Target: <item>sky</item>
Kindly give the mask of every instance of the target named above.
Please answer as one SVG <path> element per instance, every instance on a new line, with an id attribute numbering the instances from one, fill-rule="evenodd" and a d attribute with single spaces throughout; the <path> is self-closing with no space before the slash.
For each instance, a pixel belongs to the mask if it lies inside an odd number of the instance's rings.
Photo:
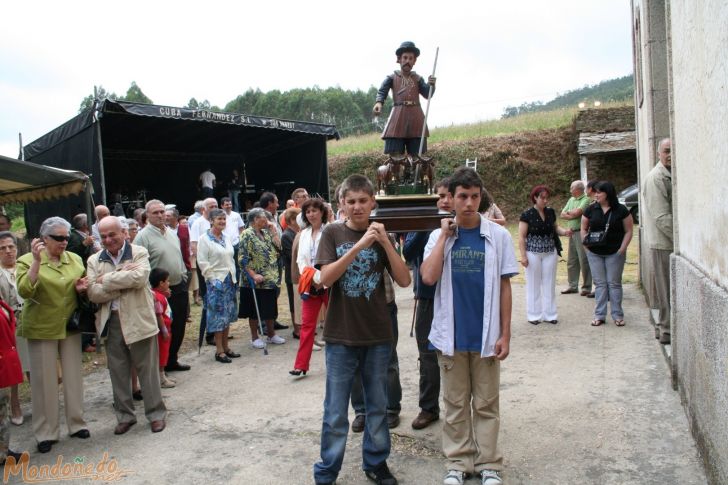
<path id="1" fill-rule="evenodd" d="M 356 1 L 325 0 L 240 2 L 209 0 L 202 2 L 151 0 L 66 1 L 27 0 L 0 2 L 0 107 L 0 155 L 17 157 L 20 132 L 26 145 L 76 115 L 81 101 L 99 85 L 122 96 L 134 81 L 155 104 L 184 107 L 192 97 L 222 107 L 250 88 L 266 91 L 319 86 L 366 90 L 373 85 L 378 87 L 387 74 L 397 68 L 395 51 L 402 41 L 413 41 L 422 50 L 414 70 L 425 76 L 431 74 L 438 46 L 437 91 L 430 104 L 429 125 L 435 127 L 498 118 L 506 106 L 553 98 L 560 93 L 632 73 L 630 0 L 417 1 L 409 5 L 380 0 Z"/>

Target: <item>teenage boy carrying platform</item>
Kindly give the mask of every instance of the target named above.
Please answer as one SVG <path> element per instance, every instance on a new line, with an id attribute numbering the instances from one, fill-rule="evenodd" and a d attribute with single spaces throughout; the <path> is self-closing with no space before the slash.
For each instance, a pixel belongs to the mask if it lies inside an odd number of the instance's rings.
<path id="1" fill-rule="evenodd" d="M 314 478 L 317 485 L 334 483 L 342 466 L 349 426 L 348 407 L 354 375 L 359 371 L 365 395 L 366 421 L 362 445 L 363 470 L 368 478 L 380 485 L 396 485 L 397 481 L 390 472 L 386 463 L 390 450 L 390 437 L 387 422 L 387 368 L 390 358 L 393 335 L 382 275 L 385 267 L 399 286 L 405 287 L 410 284 L 410 272 L 388 237 L 383 224 L 369 222 L 370 213 L 375 207 L 374 188 L 371 182 L 363 175 L 351 175 L 342 183 L 341 192 L 347 218 L 345 222 L 327 225 L 323 232 L 315 260 L 316 267 L 320 269 L 321 282 L 330 289 L 329 305 L 324 332 L 327 374 L 321 441 L 321 460 L 314 465 Z"/>
<path id="2" fill-rule="evenodd" d="M 444 485 L 462 485 L 470 473 L 478 474 L 482 485 L 501 485 L 502 455 L 498 446 L 500 361 L 508 356 L 510 347 L 512 298 L 510 278 L 518 272 L 512 241 L 507 230 L 478 213 L 483 185 L 482 180 L 472 168 L 460 168 L 449 178 L 449 191 L 453 197 L 455 219 L 442 219 L 440 229 L 433 231 L 424 252 L 424 259 L 420 269 L 423 282 L 429 285 L 437 284 L 434 300 L 434 311 L 429 340 L 437 351 L 441 374 L 445 411 L 442 440 L 448 471 L 443 481 Z"/>

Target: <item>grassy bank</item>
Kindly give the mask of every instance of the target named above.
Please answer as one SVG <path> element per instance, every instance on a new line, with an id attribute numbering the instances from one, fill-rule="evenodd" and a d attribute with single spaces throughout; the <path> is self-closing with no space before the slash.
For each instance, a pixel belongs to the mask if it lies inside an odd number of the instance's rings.
<path id="1" fill-rule="evenodd" d="M 527 113 L 509 118 L 488 120 L 479 122 L 441 127 L 431 127 L 428 141 L 430 145 L 441 142 L 461 141 L 474 138 L 489 137 L 533 131 L 562 128 L 570 125 L 578 110 L 576 106 L 569 109 L 561 109 L 550 111 Z M 381 152 L 383 145 L 379 132 L 367 135 L 347 137 L 340 140 L 333 140 L 328 142 L 327 151 L 330 156 L 353 155 L 371 151 Z M 628 105 L 624 102 L 603 103 L 602 109 Z"/>
<path id="2" fill-rule="evenodd" d="M 485 121 L 474 123 L 431 128 L 428 140 L 429 145 L 441 142 L 463 141 L 474 138 L 489 137 L 522 132 L 558 128 L 569 125 L 577 111 L 575 108 L 545 112 L 531 113 L 509 118 Z M 328 142 L 327 150 L 330 156 L 361 154 L 363 152 L 382 150 L 383 144 L 380 133 L 344 138 L 340 140 Z"/>

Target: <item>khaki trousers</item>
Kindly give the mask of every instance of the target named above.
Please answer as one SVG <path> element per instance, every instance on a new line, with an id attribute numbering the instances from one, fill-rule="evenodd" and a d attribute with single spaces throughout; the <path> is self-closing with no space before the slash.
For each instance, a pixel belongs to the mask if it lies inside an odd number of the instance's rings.
<path id="1" fill-rule="evenodd" d="M 65 339 L 53 340 L 28 339 L 30 366 L 32 402 L 32 426 L 35 437 L 38 442 L 50 440 L 56 441 L 60 438 L 59 413 L 58 373 L 56 362 L 60 356 L 65 413 L 69 435 L 87 427 L 83 417 L 83 394 L 81 333 L 67 335 Z"/>
<path id="2" fill-rule="evenodd" d="M 653 304 L 656 304 L 659 312 L 658 320 L 656 324 L 659 328 L 661 334 L 671 334 L 670 323 L 670 254 L 673 252 L 669 250 L 651 249 L 653 259 L 654 269 L 655 292 L 656 300 Z"/>
<path id="3" fill-rule="evenodd" d="M 569 243 L 567 265 L 567 271 L 569 288 L 573 290 L 578 290 L 579 277 L 581 273 L 582 281 L 581 291 L 591 292 L 592 288 L 592 279 L 591 272 L 586 254 L 585 249 L 582 243 L 580 231 L 577 230 L 569 239 Z"/>
<path id="4" fill-rule="evenodd" d="M 443 425 L 443 451 L 447 459 L 446 469 L 457 470 L 468 473 L 478 473 L 485 469 L 502 470 L 502 455 L 498 446 L 499 420 L 499 396 L 500 362 L 493 357 L 483 359 L 478 352 L 455 352 L 454 357 L 446 356 L 437 351 L 441 375 L 445 414 L 445 421 Z"/>
<path id="5" fill-rule="evenodd" d="M 126 422 L 136 422 L 132 393 L 131 374 L 132 366 L 136 369 L 142 393 L 146 416 L 149 422 L 166 418 L 166 407 L 162 398 L 159 371 L 158 341 L 156 335 L 126 346 L 121 329 L 118 312 L 112 312 L 107 325 L 108 330 L 107 349 L 107 360 L 112 386 L 115 413 L 119 423 Z"/>

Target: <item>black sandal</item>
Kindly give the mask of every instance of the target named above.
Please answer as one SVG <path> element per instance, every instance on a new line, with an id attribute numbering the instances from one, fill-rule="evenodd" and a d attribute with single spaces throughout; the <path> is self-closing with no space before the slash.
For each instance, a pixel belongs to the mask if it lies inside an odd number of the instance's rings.
<path id="1" fill-rule="evenodd" d="M 232 360 L 223 352 L 224 353 L 216 354 L 214 359 L 218 362 L 223 363 L 232 363 Z"/>
<path id="2" fill-rule="evenodd" d="M 233 350 L 228 349 L 224 351 L 224 353 L 225 355 L 230 358 L 237 358 L 241 357 L 241 354 L 231 351 Z"/>
<path id="3" fill-rule="evenodd" d="M 289 374 L 293 376 L 301 376 L 301 375 L 305 376 L 307 372 L 306 370 L 296 369 L 289 371 Z"/>

